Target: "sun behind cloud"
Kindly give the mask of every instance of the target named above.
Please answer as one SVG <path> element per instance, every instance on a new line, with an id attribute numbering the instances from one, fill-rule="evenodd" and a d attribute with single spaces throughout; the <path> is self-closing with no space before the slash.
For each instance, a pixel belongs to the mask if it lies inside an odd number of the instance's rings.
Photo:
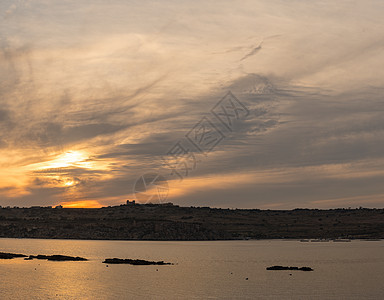
<path id="1" fill-rule="evenodd" d="M 68 151 L 58 156 L 54 159 L 50 161 L 42 163 L 41 166 L 42 169 L 59 168 L 63 168 L 73 166 L 85 168 L 91 168 L 91 164 L 87 160 L 89 156 L 86 152 L 82 151 Z"/>

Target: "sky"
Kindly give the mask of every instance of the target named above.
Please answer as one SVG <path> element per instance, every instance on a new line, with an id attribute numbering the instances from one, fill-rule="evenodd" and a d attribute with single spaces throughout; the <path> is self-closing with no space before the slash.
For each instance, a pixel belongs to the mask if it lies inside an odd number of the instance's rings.
<path id="1" fill-rule="evenodd" d="M 140 202 L 170 202 L 184 206 L 206 206 L 228 208 L 290 209 L 297 208 L 384 207 L 384 25 L 382 1 L 308 1 L 301 0 L 223 1 L 112 1 L 2 0 L 0 6 L 0 206 L 34 206 L 97 207 L 122 204 L 128 199 Z"/>

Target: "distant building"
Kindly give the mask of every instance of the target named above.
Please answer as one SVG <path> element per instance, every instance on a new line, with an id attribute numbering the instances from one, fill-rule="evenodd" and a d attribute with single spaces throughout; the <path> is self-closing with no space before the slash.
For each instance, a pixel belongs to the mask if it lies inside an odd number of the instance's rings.
<path id="1" fill-rule="evenodd" d="M 126 203 L 127 206 L 131 206 L 136 204 L 135 201 L 136 200 L 129 201 L 131 200 L 127 200 Z"/>
<path id="2" fill-rule="evenodd" d="M 64 207 L 62 205 L 59 205 L 55 206 L 55 209 L 62 209 Z"/>

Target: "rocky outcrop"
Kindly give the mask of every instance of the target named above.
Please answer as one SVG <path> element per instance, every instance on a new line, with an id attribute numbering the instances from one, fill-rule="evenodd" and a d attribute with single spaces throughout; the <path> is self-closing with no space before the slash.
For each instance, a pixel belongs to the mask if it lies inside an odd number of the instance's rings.
<path id="1" fill-rule="evenodd" d="M 103 263 L 110 264 L 121 264 L 140 265 L 172 265 L 172 263 L 167 263 L 163 261 L 151 261 L 136 259 L 126 259 L 112 258 L 108 258 L 103 261 Z"/>
<path id="2" fill-rule="evenodd" d="M 270 270 L 291 270 L 308 271 L 315 271 L 310 267 L 296 267 L 280 266 L 271 266 L 273 267 L 268 267 L 265 269 Z"/>
<path id="3" fill-rule="evenodd" d="M 26 255 L 22 254 L 7 253 L 1 252 L 0 253 L 0 259 L 11 259 L 19 257 L 26 257 Z"/>
<path id="4" fill-rule="evenodd" d="M 26 260 L 39 259 L 53 261 L 87 261 L 87 259 L 85 258 L 80 257 L 76 257 L 61 255 L 39 255 L 33 256 L 35 255 L 31 255 L 27 258 L 24 259 Z"/>

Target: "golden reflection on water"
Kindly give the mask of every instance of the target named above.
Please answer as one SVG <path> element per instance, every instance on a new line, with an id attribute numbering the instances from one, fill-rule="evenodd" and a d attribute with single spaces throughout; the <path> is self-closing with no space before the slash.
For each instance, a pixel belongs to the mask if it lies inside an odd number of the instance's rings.
<path id="1" fill-rule="evenodd" d="M 308 299 L 315 296 L 325 298 L 379 298 L 382 293 L 381 277 L 384 270 L 384 260 L 382 253 L 384 242 L 369 242 L 353 241 L 349 243 L 301 243 L 297 241 L 222 241 L 200 242 L 157 242 L 135 241 L 109 241 L 0 239 L 0 251 L 5 252 L 33 254 L 59 254 L 86 257 L 90 261 L 80 262 L 59 262 L 40 260 L 24 260 L 20 258 L 9 260 L 0 260 L 0 288 L 2 292 L 2 299 L 143 299 L 180 299 L 233 298 L 250 299 L 272 297 L 280 298 L 299 297 Z M 107 265 L 101 263 L 103 259 L 114 257 L 169 261 L 177 264 L 170 266 L 151 266 Z M 315 272 L 281 272 L 265 271 L 266 266 L 276 265 L 309 266 L 314 268 Z"/>

